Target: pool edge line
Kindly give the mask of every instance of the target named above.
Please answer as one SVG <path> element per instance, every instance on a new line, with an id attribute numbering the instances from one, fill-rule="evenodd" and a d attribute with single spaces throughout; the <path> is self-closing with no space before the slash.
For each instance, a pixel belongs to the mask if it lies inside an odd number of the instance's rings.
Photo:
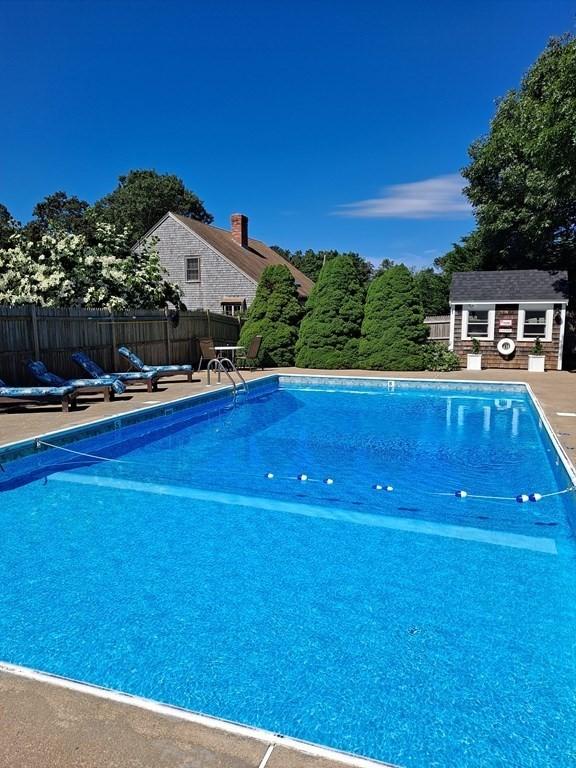
<path id="1" fill-rule="evenodd" d="M 273 732 L 253 726 L 204 714 L 178 706 L 167 704 L 151 699 L 63 676 L 9 663 L 0 660 L 0 672 L 33 681 L 51 685 L 75 692 L 88 695 L 122 705 L 136 707 L 155 714 L 222 731 L 228 734 L 250 739 L 274 746 L 281 747 L 314 757 L 321 758 L 356 768 L 402 768 L 396 764 L 385 762 Z"/>
<path id="2" fill-rule="evenodd" d="M 502 386 L 519 386 L 524 387 L 567 473 L 572 483 L 576 486 L 576 466 L 566 452 L 554 430 L 543 408 L 533 390 L 529 382 L 520 380 L 508 381 L 465 379 L 430 378 L 422 379 L 415 377 L 381 376 L 344 375 L 292 373 L 278 373 L 278 377 L 291 377 L 296 378 L 300 377 L 324 379 L 340 379 L 344 380 L 354 378 L 381 381 L 389 381 L 458 384 L 467 383 L 472 384 Z"/>
<path id="3" fill-rule="evenodd" d="M 204 398 L 208 395 L 225 394 L 233 391 L 233 385 L 214 385 L 218 388 L 209 389 L 206 384 L 207 391 L 198 392 L 144 407 L 138 407 L 108 416 L 102 417 L 83 423 L 37 434 L 27 438 L 7 443 L 0 443 L 0 459 L 3 451 L 16 450 L 29 446 L 34 447 L 36 441 L 79 432 L 85 429 L 90 429 L 100 424 L 112 423 L 121 419 L 138 414 L 148 414 L 171 407 L 175 404 L 183 403 L 189 400 Z M 251 381 L 247 384 L 256 383 L 280 376 L 272 373 Z"/>

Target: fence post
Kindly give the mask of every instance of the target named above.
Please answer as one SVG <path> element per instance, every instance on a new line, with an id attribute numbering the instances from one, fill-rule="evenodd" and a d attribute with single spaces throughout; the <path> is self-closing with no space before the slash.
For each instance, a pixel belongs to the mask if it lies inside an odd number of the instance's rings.
<path id="1" fill-rule="evenodd" d="M 168 317 L 164 319 L 166 330 L 166 344 L 168 364 L 172 364 L 172 356 L 171 333 L 171 325 L 170 321 Z"/>
<path id="2" fill-rule="evenodd" d="M 211 319 L 210 310 L 208 309 L 206 310 L 207 322 L 207 336 L 212 339 L 211 324 Z"/>
<path id="3" fill-rule="evenodd" d="M 30 312 L 32 324 L 32 332 L 34 352 L 34 356 L 36 360 L 40 360 L 40 350 L 38 328 L 38 321 L 37 316 L 36 309 L 35 305 L 30 305 Z"/>
<path id="4" fill-rule="evenodd" d="M 117 349 L 117 342 L 116 329 L 114 315 L 113 311 L 109 309 L 110 315 L 111 336 L 112 350 L 112 369 L 115 371 L 119 370 L 119 359 Z"/>

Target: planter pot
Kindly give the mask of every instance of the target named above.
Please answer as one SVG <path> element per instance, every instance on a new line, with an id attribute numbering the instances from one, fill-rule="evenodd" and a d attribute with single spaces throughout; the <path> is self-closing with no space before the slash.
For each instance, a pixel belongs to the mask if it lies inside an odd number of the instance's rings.
<path id="1" fill-rule="evenodd" d="M 481 370 L 482 368 L 481 362 L 482 358 L 482 354 L 467 354 L 467 370 Z"/>
<path id="2" fill-rule="evenodd" d="M 528 355 L 528 372 L 545 372 L 545 356 L 535 355 Z"/>

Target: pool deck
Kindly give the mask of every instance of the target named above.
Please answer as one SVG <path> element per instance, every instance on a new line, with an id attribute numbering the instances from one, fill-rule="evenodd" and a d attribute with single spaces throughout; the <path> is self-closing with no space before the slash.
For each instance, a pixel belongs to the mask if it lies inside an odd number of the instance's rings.
<path id="1" fill-rule="evenodd" d="M 332 768 L 345 764 L 370 765 L 368 760 L 355 761 L 343 755 L 324 753 L 289 740 L 285 745 L 276 736 L 268 740 L 264 733 L 225 727 L 216 723 L 209 725 L 178 713 L 142 706 L 139 701 L 107 696 L 97 689 L 84 690 L 16 673 L 0 667 L 0 767 L 17 766 L 24 768 L 244 768 Z M 574 463 L 576 455 L 576 377 L 574 373 L 553 371 L 542 374 L 529 374 L 525 371 L 486 370 L 481 372 L 421 373 L 314 371 L 291 368 L 245 374 L 248 380 L 275 373 L 377 376 L 391 378 L 448 379 L 463 381 L 519 381 L 529 383 L 569 459 Z M 32 406 L 0 412 L 0 447 L 5 444 L 145 407 L 152 403 L 168 403 L 174 399 L 206 391 L 206 375 L 204 371 L 194 383 L 172 379 L 153 394 L 135 390 L 109 404 L 96 397 L 87 398 L 76 412 L 62 413 L 58 407 Z"/>

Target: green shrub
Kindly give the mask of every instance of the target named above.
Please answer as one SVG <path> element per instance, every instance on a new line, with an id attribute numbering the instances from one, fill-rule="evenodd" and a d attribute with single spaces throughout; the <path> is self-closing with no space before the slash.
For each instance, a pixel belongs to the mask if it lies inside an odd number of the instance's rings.
<path id="1" fill-rule="evenodd" d="M 298 328 L 303 313 L 303 309 L 299 300 L 295 281 L 289 269 L 283 265 L 273 265 L 263 269 L 254 300 L 248 310 L 240 336 L 239 344 L 247 347 L 254 336 L 261 335 L 262 339 L 259 356 L 259 364 L 277 367 L 294 365 L 294 350 L 298 334 Z"/>
<path id="2" fill-rule="evenodd" d="M 425 366 L 425 343 L 428 331 L 423 322 L 424 316 L 421 301 L 412 275 L 405 265 L 396 265 L 385 271 L 372 282 L 368 291 L 359 349 L 359 363 L 361 367 L 377 370 L 422 370 Z"/>
<path id="3" fill-rule="evenodd" d="M 425 369 L 429 371 L 450 371 L 459 370 L 461 366 L 459 357 L 455 352 L 451 351 L 443 344 L 439 342 L 429 342 L 425 348 Z"/>
<path id="4" fill-rule="evenodd" d="M 296 349 L 296 363 L 299 367 L 336 369 L 357 367 L 358 346 L 363 315 L 363 304 L 365 292 L 353 259 L 348 256 L 338 256 L 325 263 L 319 274 L 318 279 L 306 304 L 306 315 L 302 322 Z"/>

